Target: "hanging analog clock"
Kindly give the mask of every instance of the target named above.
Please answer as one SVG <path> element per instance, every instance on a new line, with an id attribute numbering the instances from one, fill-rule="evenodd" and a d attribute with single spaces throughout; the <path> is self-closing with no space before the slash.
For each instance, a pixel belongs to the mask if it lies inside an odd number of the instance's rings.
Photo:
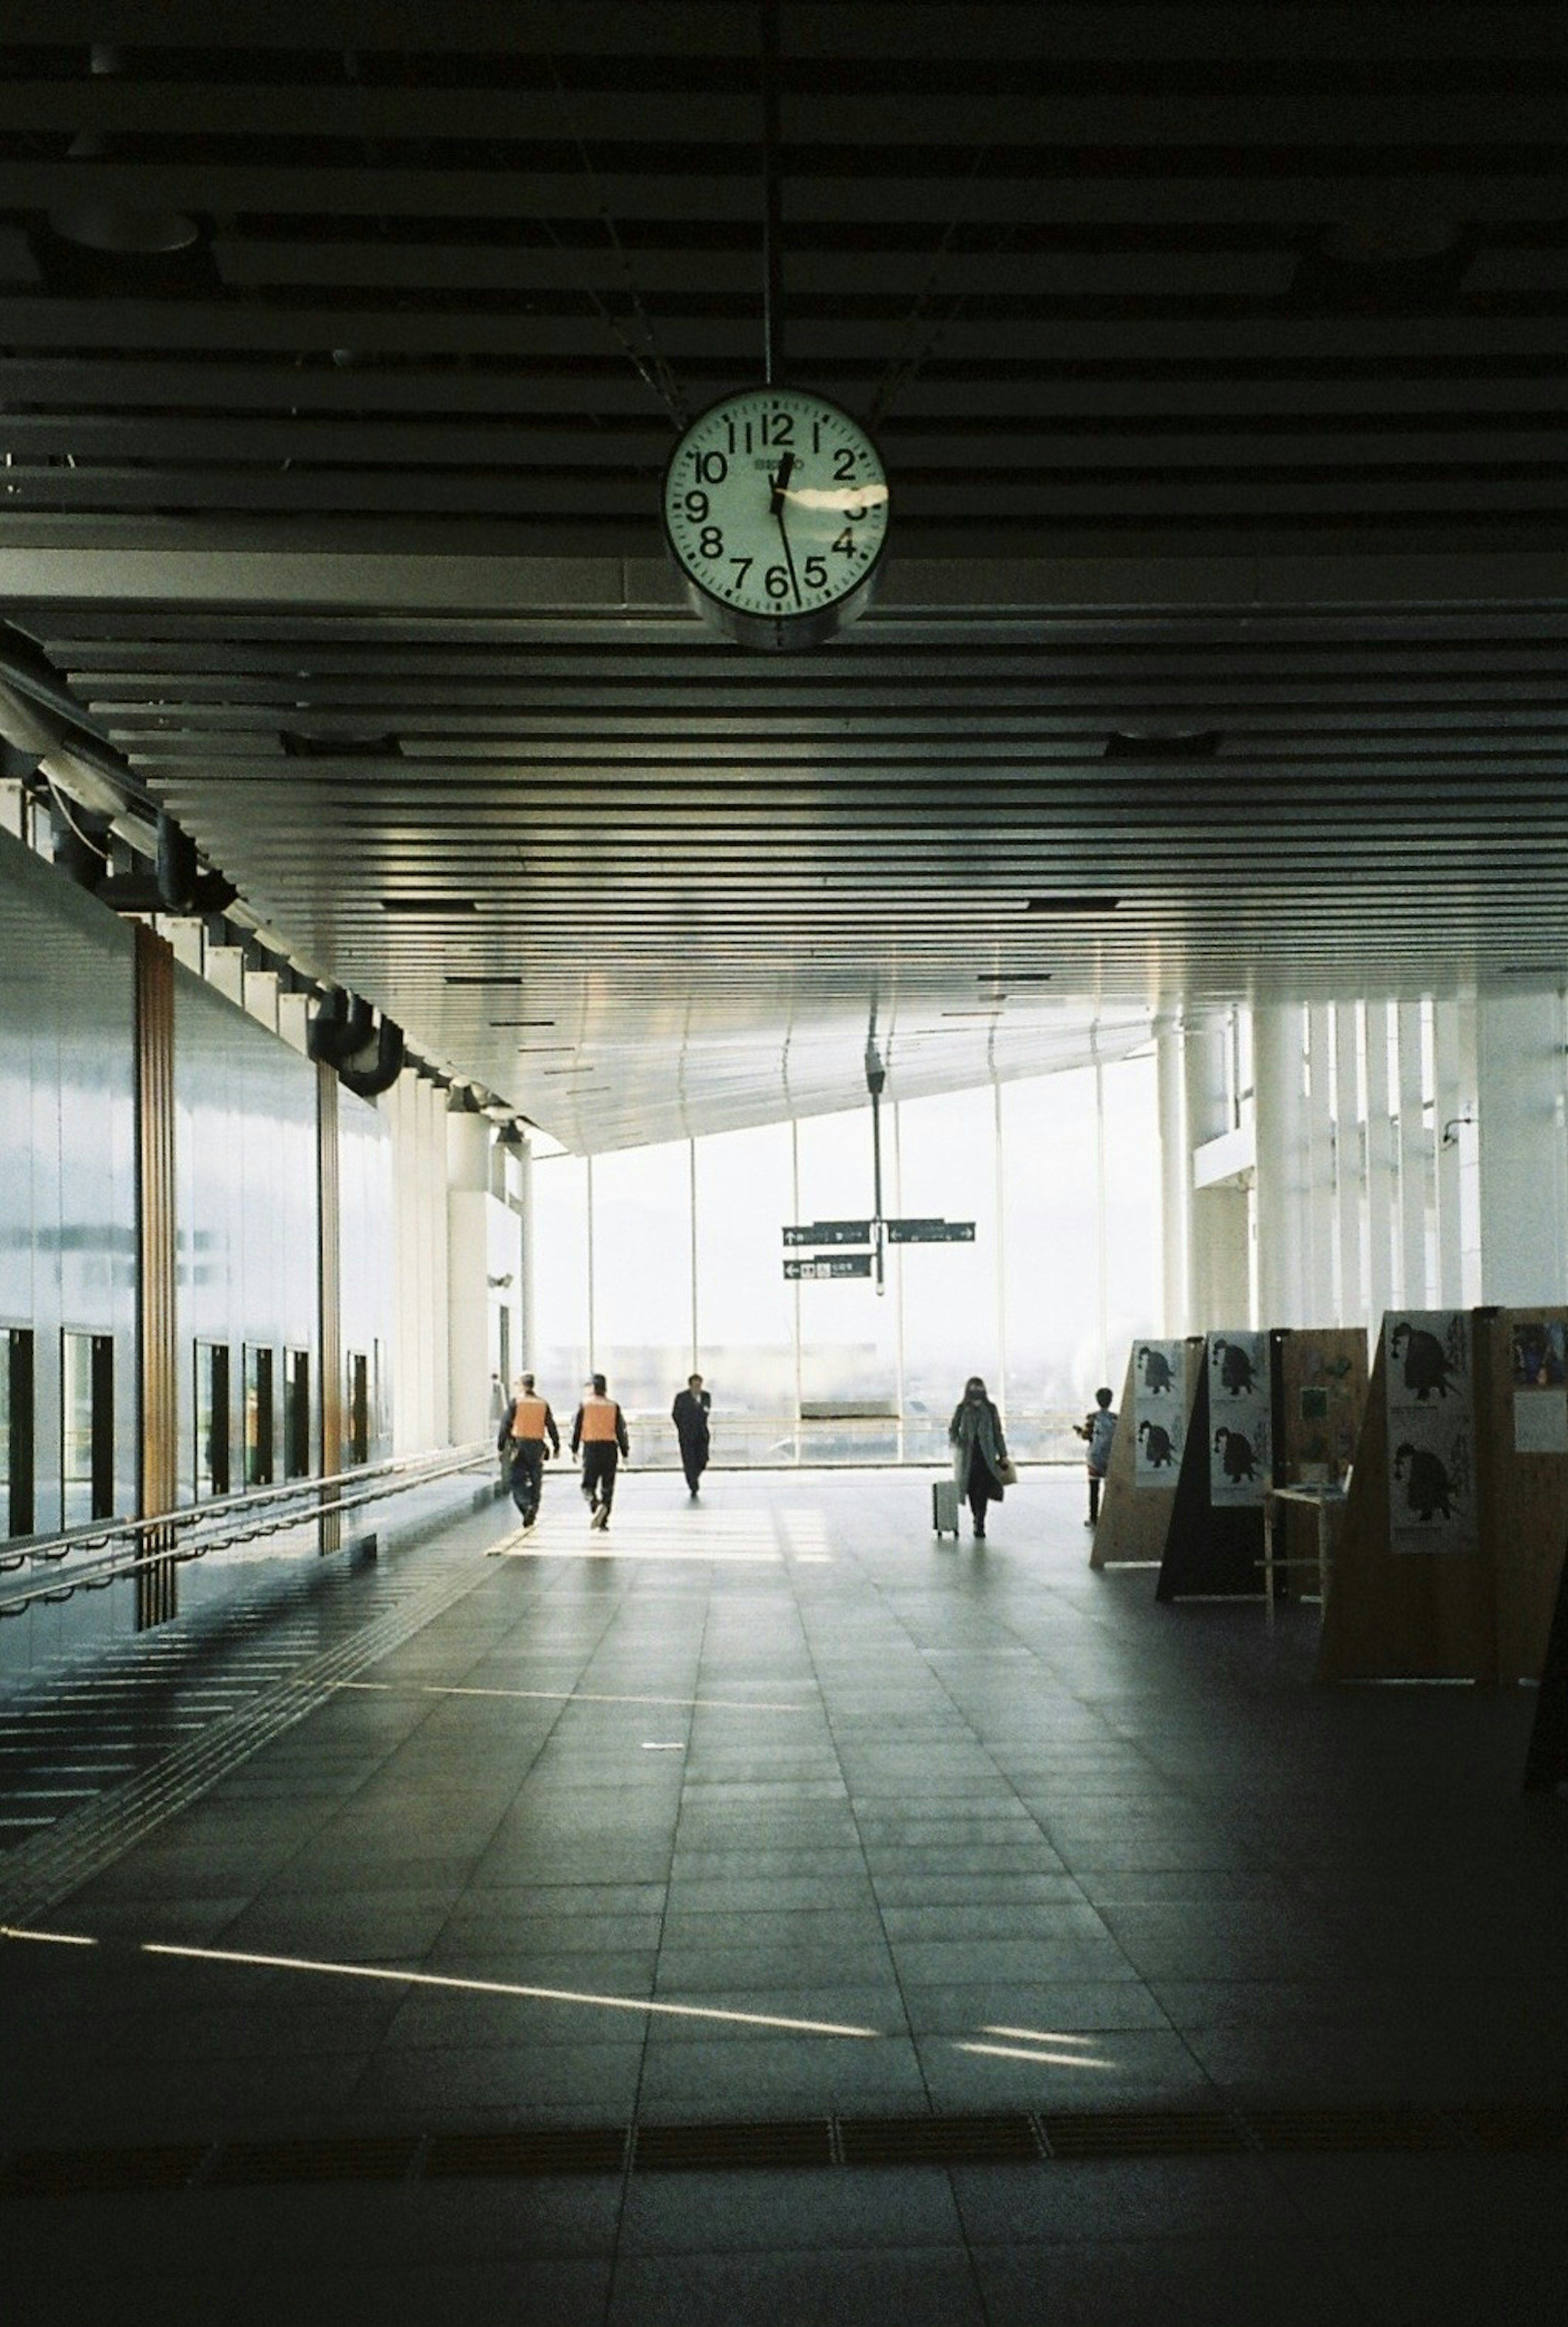
<path id="1" fill-rule="evenodd" d="M 727 635 L 751 647 L 785 650 L 818 644 L 863 611 L 872 593 L 888 536 L 888 487 L 881 456 L 864 427 L 836 405 L 812 391 L 767 385 L 732 395 L 700 414 L 681 436 L 664 475 L 663 516 L 667 545 L 699 612 Z"/>

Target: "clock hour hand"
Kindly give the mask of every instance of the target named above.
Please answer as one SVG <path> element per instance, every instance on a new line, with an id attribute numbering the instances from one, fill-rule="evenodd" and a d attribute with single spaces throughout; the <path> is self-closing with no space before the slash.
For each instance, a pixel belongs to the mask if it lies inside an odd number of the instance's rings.
<path id="1" fill-rule="evenodd" d="M 798 606 L 803 603 L 788 533 L 785 510 L 788 484 L 794 463 L 792 452 L 784 452 L 771 488 L 771 510 L 779 524 L 786 566 L 795 602 Z"/>

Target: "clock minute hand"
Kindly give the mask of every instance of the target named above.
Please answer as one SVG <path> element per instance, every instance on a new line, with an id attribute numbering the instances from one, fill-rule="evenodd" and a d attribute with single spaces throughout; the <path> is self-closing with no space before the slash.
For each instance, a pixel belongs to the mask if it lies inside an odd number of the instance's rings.
<path id="1" fill-rule="evenodd" d="M 770 492 L 770 509 L 773 516 L 781 520 L 789 481 L 794 466 L 794 453 L 787 450 L 782 455 L 778 472 L 771 481 Z"/>
<path id="2" fill-rule="evenodd" d="M 803 603 L 787 528 L 785 510 L 788 484 L 794 463 L 793 452 L 784 452 L 771 487 L 771 509 L 779 526 L 786 565 L 796 605 Z"/>

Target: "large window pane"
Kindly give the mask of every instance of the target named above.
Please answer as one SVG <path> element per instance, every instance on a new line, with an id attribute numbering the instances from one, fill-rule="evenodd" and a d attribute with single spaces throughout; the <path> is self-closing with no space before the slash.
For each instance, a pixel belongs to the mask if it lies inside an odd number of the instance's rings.
<path id="1" fill-rule="evenodd" d="M 1002 1089 L 1009 1402 L 1014 1436 L 1025 1454 L 1060 1458 L 1071 1448 L 1070 1418 L 1082 1414 L 1102 1378 L 1105 1362 L 1098 1154 L 1094 1071 L 1084 1069 L 1006 1086 Z"/>
<path id="2" fill-rule="evenodd" d="M 545 1393 L 569 1414 L 593 1350 L 639 1430 L 638 1460 L 676 1462 L 668 1402 L 694 1361 L 713 1390 L 715 1462 L 941 1460 L 948 1416 L 969 1372 L 981 1372 L 1005 1404 L 1015 1449 L 1026 1457 L 1081 1460 L 1069 1427 L 1105 1378 L 1116 1386 L 1127 1343 L 1158 1311 L 1159 1237 L 1155 1077 L 1152 1059 L 1102 1070 L 1106 1128 L 1102 1150 L 1093 1069 L 883 1107 L 883 1204 L 887 1215 L 975 1222 L 974 1243 L 890 1245 L 884 1295 L 871 1279 L 786 1282 L 782 1228 L 822 1220 L 870 1219 L 874 1208 L 870 1107 L 597 1159 L 542 1158 L 533 1166 L 534 1364 Z M 695 1175 L 695 1313 L 693 1316 L 691 1198 Z"/>
<path id="3" fill-rule="evenodd" d="M 795 1335 L 796 1289 L 784 1283 L 782 1229 L 795 1217 L 790 1126 L 781 1124 L 715 1135 L 696 1142 L 697 1292 L 697 1364 L 714 1397 L 713 1447 L 715 1463 L 794 1459 L 797 1402 Z"/>
<path id="4" fill-rule="evenodd" d="M 537 1374 L 539 1389 L 555 1410 L 558 1422 L 570 1423 L 587 1371 L 590 1340 L 590 1281 L 587 1215 L 587 1164 L 583 1158 L 563 1155 L 536 1160 L 531 1171 L 532 1345 L 525 1354 L 524 1364 Z"/>
<path id="5" fill-rule="evenodd" d="M 1108 1068 L 1103 1074 L 1106 1224 L 1107 1342 L 1106 1379 L 1120 1397 L 1128 1348 L 1134 1338 L 1150 1332 L 1151 1320 L 1158 1317 L 1162 1265 L 1161 1169 L 1157 1126 L 1157 1067 L 1153 1055 Z"/>
<path id="6" fill-rule="evenodd" d="M 800 1459 L 807 1461 L 885 1460 L 896 1457 L 900 1382 L 895 1301 L 868 1278 L 802 1282 L 797 1289 L 799 1325 Z M 803 1120 L 796 1126 L 798 1222 L 869 1218 L 873 1209 L 873 1158 L 870 1103 L 863 1109 Z M 884 1207 L 888 1199 L 887 1153 L 884 1146 Z M 885 1135 L 892 1110 L 882 1109 Z"/>
<path id="7" fill-rule="evenodd" d="M 674 1433 L 667 1417 L 674 1396 L 692 1370 L 692 1277 L 689 1145 L 681 1141 L 597 1157 L 593 1168 L 593 1363 L 606 1377 L 637 1435 L 633 1449 L 639 1463 L 675 1454 Z"/>
<path id="8" fill-rule="evenodd" d="M 920 1243 L 890 1248 L 889 1262 L 903 1318 L 906 1456 L 914 1460 L 939 1459 L 947 1448 L 947 1424 L 970 1375 L 979 1374 L 1010 1414 L 1015 1398 L 1003 1362 L 999 1305 L 994 1090 L 985 1088 L 901 1104 L 896 1121 L 896 1201 L 889 1206 L 899 1217 L 975 1222 L 975 1239 L 966 1244 Z"/>

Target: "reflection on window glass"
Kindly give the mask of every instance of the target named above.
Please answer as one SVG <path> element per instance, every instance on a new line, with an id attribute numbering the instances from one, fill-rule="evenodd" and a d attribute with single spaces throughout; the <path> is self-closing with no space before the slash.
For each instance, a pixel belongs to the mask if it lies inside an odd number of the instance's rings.
<path id="1" fill-rule="evenodd" d="M 274 1476 L 274 1352 L 270 1347 L 246 1346 L 244 1360 L 246 1482 L 253 1488 L 272 1483 Z"/>
<path id="2" fill-rule="evenodd" d="M 34 1478 L 33 1334 L 28 1328 L 10 1328 L 0 1349 L 0 1513 L 5 1516 L 6 1534 L 14 1537 L 31 1534 L 34 1527 Z"/>
<path id="3" fill-rule="evenodd" d="M 285 1351 L 284 1412 L 285 1476 L 290 1480 L 311 1475 L 311 1424 L 310 1356 L 307 1350 L 291 1349 Z"/>
<path id="4" fill-rule="evenodd" d="M 351 1467 L 369 1463 L 370 1437 L 370 1390 L 369 1357 L 363 1352 L 349 1352 L 347 1360 L 347 1408 L 346 1415 L 347 1460 Z"/>
<path id="5" fill-rule="evenodd" d="M 229 1495 L 231 1486 L 229 1399 L 229 1352 L 227 1345 L 199 1341 L 195 1344 L 196 1494 L 198 1500 Z"/>
<path id="6" fill-rule="evenodd" d="M 113 1337 L 70 1332 L 61 1334 L 61 1522 L 66 1528 L 112 1515 L 114 1496 Z"/>

